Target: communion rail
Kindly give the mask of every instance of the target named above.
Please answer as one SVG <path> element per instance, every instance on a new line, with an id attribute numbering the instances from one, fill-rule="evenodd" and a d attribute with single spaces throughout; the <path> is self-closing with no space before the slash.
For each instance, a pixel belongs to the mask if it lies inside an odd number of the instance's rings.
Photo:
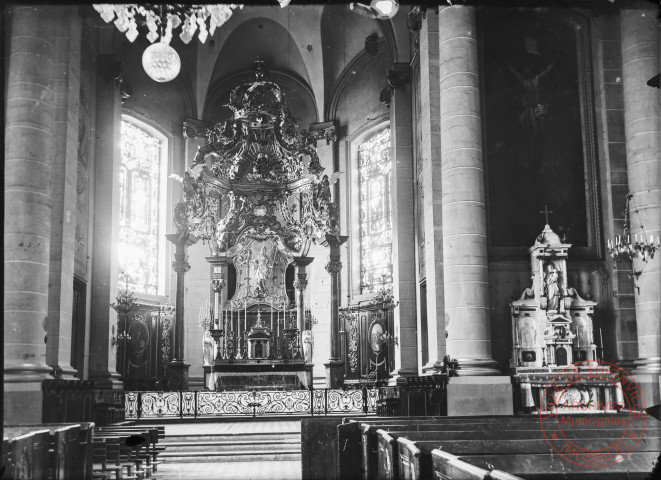
<path id="1" fill-rule="evenodd" d="M 376 414 L 379 401 L 384 395 L 384 389 L 370 389 L 365 387 L 351 390 L 327 389 L 295 390 L 209 391 L 125 392 L 125 409 L 126 419 L 181 418 L 193 418 L 219 416 L 305 415 L 359 414 L 364 415 Z"/>

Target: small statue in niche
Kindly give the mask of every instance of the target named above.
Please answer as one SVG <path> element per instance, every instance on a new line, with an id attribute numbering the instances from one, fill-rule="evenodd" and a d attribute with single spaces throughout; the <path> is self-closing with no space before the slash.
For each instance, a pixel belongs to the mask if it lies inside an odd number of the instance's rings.
<path id="1" fill-rule="evenodd" d="M 558 283 L 559 280 L 556 268 L 552 263 L 548 263 L 545 267 L 544 282 L 545 293 L 548 300 L 547 305 L 547 310 L 553 310 L 557 311 L 559 309 L 560 289 Z"/>
<path id="2" fill-rule="evenodd" d="M 214 342 L 209 330 L 205 330 L 203 336 L 203 365 L 207 366 L 212 365 L 214 360 L 213 356 L 214 350 Z"/>

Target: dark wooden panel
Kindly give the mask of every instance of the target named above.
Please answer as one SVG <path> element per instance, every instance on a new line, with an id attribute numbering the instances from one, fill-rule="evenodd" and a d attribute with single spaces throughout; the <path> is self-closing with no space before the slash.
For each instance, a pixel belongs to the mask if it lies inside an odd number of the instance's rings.
<path id="1" fill-rule="evenodd" d="M 315 417 L 301 420 L 301 454 L 302 476 L 303 480 L 341 480 L 337 468 L 338 462 L 337 427 L 342 423 L 342 419 L 337 417 Z"/>
<path id="2" fill-rule="evenodd" d="M 346 424 L 341 424 L 337 426 L 338 449 L 338 471 L 341 478 L 365 478 L 361 464 L 362 442 L 360 429 L 358 423 L 348 423 Z"/>

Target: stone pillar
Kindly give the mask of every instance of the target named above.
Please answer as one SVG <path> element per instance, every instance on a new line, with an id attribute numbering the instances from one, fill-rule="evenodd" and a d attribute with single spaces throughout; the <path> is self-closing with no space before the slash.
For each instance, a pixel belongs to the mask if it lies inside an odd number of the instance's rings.
<path id="1" fill-rule="evenodd" d="M 62 26 L 55 32 L 55 69 L 53 82 L 55 102 L 54 137 L 54 165 L 51 183 L 52 187 L 51 239 L 50 258 L 47 362 L 53 369 L 54 375 L 59 378 L 72 378 L 76 371 L 71 364 L 73 297 L 73 285 L 75 246 L 77 183 L 80 79 L 82 25 L 77 6 L 58 8 L 58 20 Z"/>
<path id="2" fill-rule="evenodd" d="M 660 48 L 657 9 L 645 2 L 631 3 L 632 9 L 622 9 L 620 16 L 625 128 L 628 182 L 631 198 L 631 235 L 642 233 L 641 224 L 646 235 L 661 236 L 661 154 L 659 90 L 645 83 L 660 72 Z M 639 260 L 634 260 L 633 269 L 642 273 L 637 280 L 639 291 L 634 294 L 638 342 L 638 358 L 634 374 L 654 374 L 658 385 L 658 375 L 661 369 L 661 260 L 658 255 L 646 264 Z M 654 396 L 655 403 L 659 402 L 658 386 Z M 652 398 L 646 398 L 648 404 L 652 404 Z"/>
<path id="3" fill-rule="evenodd" d="M 392 257 L 393 265 L 393 296 L 400 303 L 394 310 L 394 335 L 398 338 L 395 347 L 394 370 L 391 374 L 391 383 L 395 383 L 404 377 L 417 375 L 417 326 L 415 259 L 414 190 L 413 148 L 412 141 L 412 112 L 410 74 L 410 66 L 406 64 L 394 64 L 389 74 L 393 88 L 391 102 L 392 186 L 392 211 L 391 215 L 393 231 Z"/>
<path id="4" fill-rule="evenodd" d="M 185 340 L 184 336 L 185 328 L 184 308 L 185 294 L 185 273 L 190 270 L 190 265 L 188 262 L 187 247 L 194 244 L 197 239 L 187 233 L 185 234 L 172 234 L 166 235 L 167 239 L 174 244 L 175 248 L 174 261 L 172 265 L 176 275 L 175 328 L 173 338 L 173 357 L 168 366 L 168 388 L 171 390 L 188 390 L 188 370 L 190 365 L 185 363 L 184 352 Z"/>
<path id="5" fill-rule="evenodd" d="M 307 266 L 313 262 L 314 258 L 301 256 L 303 257 L 294 257 L 294 263 L 296 267 L 296 279 L 294 283 L 294 286 L 297 292 L 296 300 L 297 312 L 298 343 L 300 348 L 300 353 L 302 358 L 302 333 L 305 327 L 304 323 L 305 309 L 304 294 L 308 284 L 307 277 Z"/>
<path id="6" fill-rule="evenodd" d="M 120 70 L 120 64 L 113 55 L 98 55 L 97 60 L 98 69 L 97 86 L 94 179 L 94 199 L 91 289 L 90 358 L 90 377 L 100 388 L 121 389 L 122 387 L 116 367 L 116 350 L 113 343 L 117 333 L 117 316 L 115 311 L 111 309 L 110 303 L 115 301 L 118 292 L 119 272 L 118 259 L 119 231 L 119 181 L 121 126 L 121 99 L 117 80 Z"/>
<path id="7" fill-rule="evenodd" d="M 486 216 L 479 83 L 475 16 L 473 7 L 454 6 L 443 8 L 439 13 L 439 33 L 441 164 L 445 305 L 448 354 L 459 361 L 460 375 L 496 375 L 500 373 L 491 354 Z"/>
<path id="8" fill-rule="evenodd" d="M 326 388 L 341 388 L 343 384 L 343 372 L 344 362 L 340 359 L 339 306 L 340 299 L 339 284 L 339 278 L 342 266 L 340 249 L 341 245 L 345 243 L 348 238 L 347 236 L 337 236 L 326 234 L 325 243 L 330 248 L 329 257 L 329 262 L 325 267 L 331 278 L 331 295 L 330 330 L 330 355 L 329 362 L 325 364 L 326 368 Z"/>
<path id="9" fill-rule="evenodd" d="M 422 366 L 423 373 L 434 373 L 441 369 L 443 359 L 446 354 L 444 285 L 441 194 L 443 190 L 439 173 L 441 168 L 440 143 L 440 103 L 438 21 L 438 15 L 432 10 L 427 10 L 426 19 L 422 24 L 419 38 L 420 48 L 420 123 L 419 127 L 422 131 L 422 140 L 419 146 L 419 156 L 422 163 L 422 181 L 418 184 L 419 193 L 423 198 L 423 212 L 418 221 L 422 221 L 424 225 L 424 244 L 421 253 L 424 257 L 427 294 L 427 305 L 419 305 L 420 310 L 426 309 L 427 317 L 427 330 L 419 335 L 427 335 L 428 349 L 428 362 Z"/>
<path id="10" fill-rule="evenodd" d="M 56 30 L 53 7 L 13 6 L 8 17 L 9 43 L 5 137 L 4 307 L 4 422 L 15 424 L 40 423 L 42 418 L 42 399 L 41 382 L 48 377 L 50 369 L 46 363 L 46 347 L 44 343 L 47 323 L 50 234 L 51 230 L 51 190 L 50 185 L 53 162 L 54 111 L 52 81 L 55 59 L 53 34 Z"/>

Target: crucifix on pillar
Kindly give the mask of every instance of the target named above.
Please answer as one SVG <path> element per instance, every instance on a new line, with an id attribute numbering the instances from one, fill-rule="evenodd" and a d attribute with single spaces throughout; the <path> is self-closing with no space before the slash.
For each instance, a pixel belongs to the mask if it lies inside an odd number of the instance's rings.
<path id="1" fill-rule="evenodd" d="M 167 239 L 174 244 L 175 248 L 173 267 L 176 275 L 175 329 L 173 339 L 173 357 L 168 366 L 168 385 L 171 390 L 188 390 L 188 369 L 190 365 L 185 363 L 184 356 L 184 296 L 185 288 L 184 277 L 186 272 L 191 268 L 188 262 L 187 247 L 196 243 L 197 238 L 185 232 L 181 233 L 165 235 Z"/>

